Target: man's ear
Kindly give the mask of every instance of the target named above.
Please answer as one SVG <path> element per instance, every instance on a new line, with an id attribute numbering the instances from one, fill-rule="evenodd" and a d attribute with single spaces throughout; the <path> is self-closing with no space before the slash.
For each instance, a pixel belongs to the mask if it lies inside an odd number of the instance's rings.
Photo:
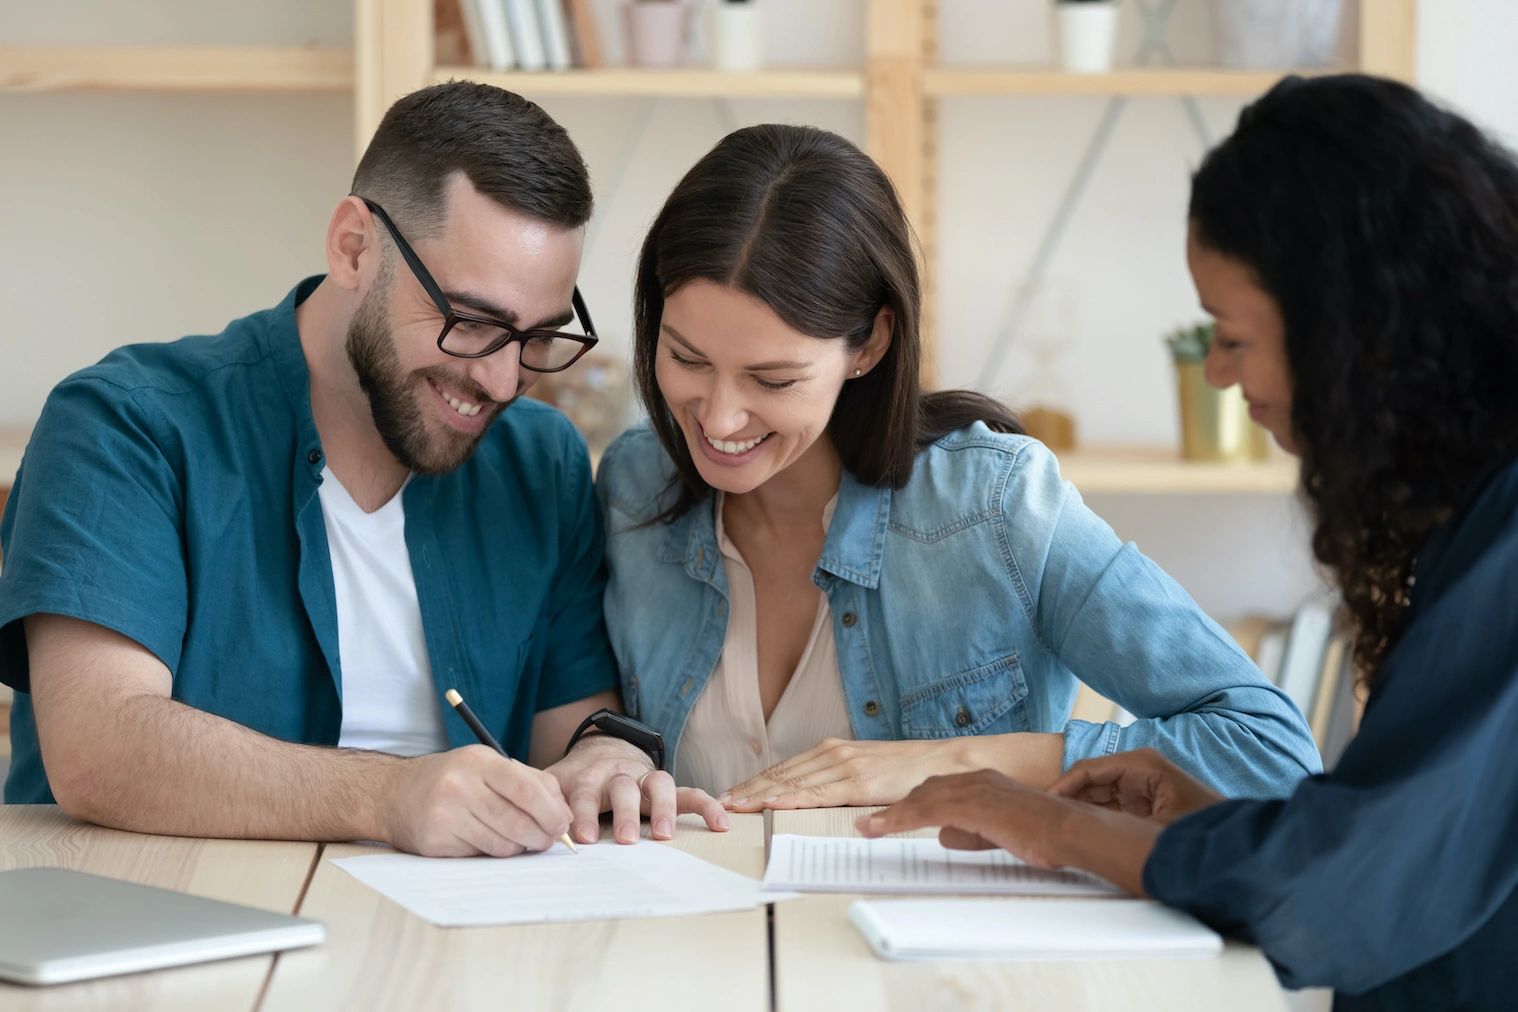
<path id="1" fill-rule="evenodd" d="M 341 289 L 357 292 L 376 273 L 379 263 L 378 224 L 361 199 L 350 195 L 340 202 L 334 211 L 326 234 L 326 253 L 329 279 Z"/>
<path id="2" fill-rule="evenodd" d="M 870 336 L 866 342 L 856 353 L 854 368 L 860 370 L 861 375 L 870 372 L 886 354 L 893 340 L 896 318 L 892 306 L 886 305 L 877 312 Z"/>

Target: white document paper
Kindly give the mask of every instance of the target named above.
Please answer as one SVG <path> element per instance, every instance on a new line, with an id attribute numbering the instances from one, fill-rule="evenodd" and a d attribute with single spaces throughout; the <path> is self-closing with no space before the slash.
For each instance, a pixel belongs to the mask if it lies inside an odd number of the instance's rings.
<path id="1" fill-rule="evenodd" d="M 1187 958 L 1215 956 L 1223 950 L 1220 936 L 1192 917 L 1154 902 L 1132 899 L 1007 899 L 1003 900 L 936 900 L 858 901 L 851 905 L 850 918 L 874 951 L 883 958 L 903 960 L 963 959 L 1039 959 Z"/>
<path id="2" fill-rule="evenodd" d="M 508 858 L 427 858 L 396 853 L 334 860 L 334 864 L 418 916 L 440 926 L 480 926 L 688 915 L 753 908 L 780 898 L 763 891 L 761 883 L 699 859 L 670 846 L 645 841 L 631 846 L 608 843 L 581 846 L 577 855 L 559 844 L 549 851 Z"/>
<path id="3" fill-rule="evenodd" d="M 1105 880 L 1081 871 L 1035 869 L 1002 850 L 971 851 L 949 850 L 932 838 L 895 838 L 813 837 L 782 834 L 773 836 L 764 881 L 765 888 L 815 892 L 1093 896 L 1122 896 L 1122 891 Z"/>

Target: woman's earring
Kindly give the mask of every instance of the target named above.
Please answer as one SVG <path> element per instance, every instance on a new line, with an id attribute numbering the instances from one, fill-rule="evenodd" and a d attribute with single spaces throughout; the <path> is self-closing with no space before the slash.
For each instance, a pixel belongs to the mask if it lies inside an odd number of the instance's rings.
<path id="1" fill-rule="evenodd" d="M 856 367 L 853 372 L 853 376 L 856 378 L 862 375 L 862 369 Z"/>

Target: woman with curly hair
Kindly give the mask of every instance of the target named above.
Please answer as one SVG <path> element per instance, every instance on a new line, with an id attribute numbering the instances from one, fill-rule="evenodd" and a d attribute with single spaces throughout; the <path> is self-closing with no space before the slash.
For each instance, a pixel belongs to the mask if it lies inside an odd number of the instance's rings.
<path id="1" fill-rule="evenodd" d="M 1240 383 L 1254 419 L 1301 459 L 1302 489 L 1315 517 L 1314 552 L 1336 577 L 1357 631 L 1355 657 L 1370 694 L 1360 731 L 1332 773 L 1309 777 L 1284 801 L 1225 801 L 1151 751 L 1119 754 L 1076 765 L 1044 794 L 985 772 L 930 781 L 897 806 L 860 822 L 868 836 L 936 824 L 950 846 L 1003 846 L 1039 865 L 1087 868 L 1260 945 L 1288 987 L 1331 985 L 1339 1009 L 1511 1008 L 1518 945 L 1518 654 L 1518 164 L 1471 124 L 1398 83 L 1359 76 L 1284 81 L 1242 113 L 1236 132 L 1207 157 L 1192 183 L 1188 261 L 1203 305 L 1218 321 L 1207 373 L 1216 386 Z"/>

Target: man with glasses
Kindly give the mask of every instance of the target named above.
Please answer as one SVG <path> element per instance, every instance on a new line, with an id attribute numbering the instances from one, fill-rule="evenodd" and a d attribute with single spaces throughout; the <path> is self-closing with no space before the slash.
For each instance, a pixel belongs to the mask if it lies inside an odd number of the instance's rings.
<path id="1" fill-rule="evenodd" d="M 586 170 L 567 134 L 537 106 L 497 88 L 459 82 L 426 89 L 398 101 L 384 119 L 326 230 L 327 275 L 302 281 L 277 307 L 234 321 L 220 335 L 125 348 L 62 382 L 48 398 L 0 526 L 0 678 L 17 688 L 7 802 L 57 802 L 74 815 L 121 828 L 175 835 L 300 839 L 376 839 L 416 853 L 508 855 L 548 847 L 565 831 L 591 842 L 608 810 L 619 842 L 634 842 L 644 812 L 656 837 L 670 837 L 677 811 L 699 811 L 713 829 L 727 826 L 721 807 L 700 791 L 678 790 L 635 723 L 592 714 L 618 705 L 616 672 L 602 621 L 602 535 L 583 441 L 558 412 L 521 396 L 540 374 L 569 369 L 597 340 L 576 280 L 592 200 Z M 517 762 L 481 745 L 442 697 L 455 689 Z"/>

